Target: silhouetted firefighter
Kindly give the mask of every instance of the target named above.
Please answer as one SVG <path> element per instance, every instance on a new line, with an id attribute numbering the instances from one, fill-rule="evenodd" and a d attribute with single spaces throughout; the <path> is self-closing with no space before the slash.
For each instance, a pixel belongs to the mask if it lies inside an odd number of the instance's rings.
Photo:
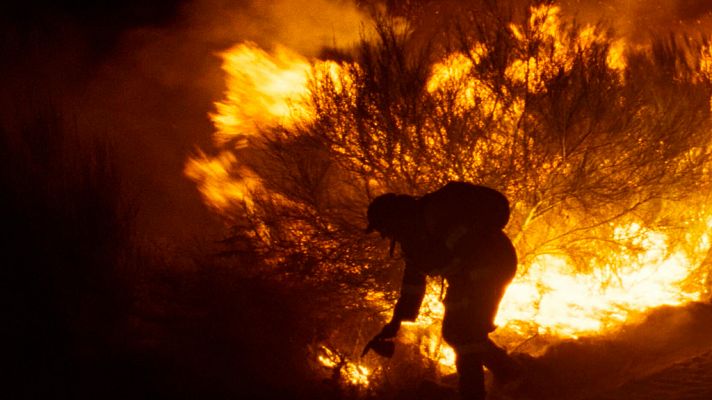
<path id="1" fill-rule="evenodd" d="M 502 230 L 509 220 L 509 203 L 505 196 L 496 190 L 463 182 L 451 182 L 440 189 L 421 197 L 388 193 L 375 198 L 368 207 L 368 232 L 377 231 L 385 238 L 391 239 L 391 253 L 398 242 L 406 261 L 401 291 L 390 322 L 370 341 L 364 350 L 364 355 L 371 349 L 388 358 L 393 354 L 395 337 L 403 321 L 412 321 L 416 319 L 426 288 L 426 276 L 441 276 L 448 282 L 448 289 L 444 299 L 445 311 L 442 328 L 443 338 L 455 349 L 460 394 L 463 399 L 485 399 L 484 364 L 498 380 L 506 381 L 515 377 L 518 369 L 512 359 L 489 339 L 488 334 L 495 329 L 494 321 L 499 304 L 506 288 L 516 274 L 517 260 L 516 253 L 509 239 Z"/>

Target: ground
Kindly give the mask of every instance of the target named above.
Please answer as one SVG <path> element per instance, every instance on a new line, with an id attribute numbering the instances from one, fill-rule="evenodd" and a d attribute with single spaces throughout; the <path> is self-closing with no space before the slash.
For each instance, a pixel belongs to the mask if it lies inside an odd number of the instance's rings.
<path id="1" fill-rule="evenodd" d="M 712 305 L 708 303 L 696 303 L 683 307 L 665 307 L 654 311 L 645 317 L 643 321 L 608 337 L 573 340 L 555 345 L 539 358 L 523 359 L 527 374 L 522 385 L 515 390 L 500 390 L 494 386 L 490 396 L 490 400 L 556 400 L 695 400 L 712 399 Z"/>
<path id="2" fill-rule="evenodd" d="M 633 400 L 656 399 L 677 400 L 712 399 L 712 349 L 676 363 L 660 371 L 645 377 L 628 382 L 609 392 L 591 397 L 590 400 Z"/>

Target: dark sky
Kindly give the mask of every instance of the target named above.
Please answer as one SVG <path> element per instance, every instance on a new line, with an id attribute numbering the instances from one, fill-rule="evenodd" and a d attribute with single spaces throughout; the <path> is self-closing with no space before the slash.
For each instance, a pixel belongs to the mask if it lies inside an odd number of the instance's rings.
<path id="1" fill-rule="evenodd" d="M 12 1 L 0 5 L 0 59 L 0 83 L 4 87 L 0 99 L 0 122 L 11 124 L 38 103 L 46 102 L 59 109 L 63 118 L 80 133 L 109 137 L 121 169 L 126 193 L 138 207 L 138 225 L 142 233 L 159 239 L 198 235 L 212 228 L 210 215 L 203 207 L 194 185 L 182 176 L 183 163 L 195 146 L 209 139 L 211 127 L 207 117 L 212 101 L 220 95 L 219 60 L 211 54 L 212 48 L 181 50 L 181 12 L 184 2 L 175 0 L 143 1 L 138 0 L 98 2 L 92 6 L 80 1 Z M 191 72 L 173 78 L 169 76 L 180 68 Z M 214 88 L 207 88 L 201 77 L 214 83 Z M 210 71 L 215 71 L 215 77 L 205 78 Z M 175 34 L 176 40 L 165 40 Z"/>
<path id="2" fill-rule="evenodd" d="M 69 1 L 33 0 L 26 1 L 18 0 L 9 0 L 0 5 L 0 17 L 4 27 L 3 31 L 19 35 L 38 35 L 47 41 L 62 40 L 69 30 L 73 30 L 86 41 L 93 56 L 100 56 L 111 50 L 119 34 L 125 30 L 141 26 L 152 25 L 156 26 L 169 23 L 175 18 L 181 5 L 186 0 L 159 0 L 151 1 L 129 0 L 107 0 L 93 3 L 79 0 Z"/>
<path id="3" fill-rule="evenodd" d="M 142 24 L 151 24 L 164 22 L 174 16 L 181 3 L 185 3 L 185 0 L 155 0 L 151 1 L 129 0 L 107 0 L 93 3 L 77 0 L 72 1 L 32 0 L 25 1 L 17 0 L 9 0 L 2 3 L 3 15 L 28 20 L 50 17 L 64 17 L 85 24 L 98 26 L 102 25 L 115 28 L 127 27 Z"/>

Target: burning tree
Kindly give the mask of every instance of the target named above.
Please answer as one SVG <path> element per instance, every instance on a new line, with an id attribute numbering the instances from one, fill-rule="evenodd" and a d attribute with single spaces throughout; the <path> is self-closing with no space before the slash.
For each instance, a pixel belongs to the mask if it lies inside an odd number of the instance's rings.
<path id="1" fill-rule="evenodd" d="M 603 329 L 649 307 L 701 299 L 708 291 L 706 258 L 712 215 L 705 202 L 709 195 L 711 70 L 709 45 L 680 38 L 656 40 L 647 47 L 633 48 L 600 26 L 581 26 L 561 16 L 557 6 L 546 4 L 529 8 L 522 17 L 491 6 L 468 10 L 453 27 L 429 36 L 416 29 L 418 14 L 408 23 L 396 18 L 377 18 L 374 39 L 364 39 L 356 50 L 342 54 L 343 61 L 308 61 L 281 48 L 272 56 L 250 44 L 240 44 L 225 54 L 225 65 L 233 81 L 214 118 L 221 155 L 213 159 L 201 153 L 187 164 L 186 173 L 198 182 L 207 202 L 231 219 L 235 231 L 265 260 L 266 270 L 285 282 L 312 282 L 320 287 L 325 309 L 322 338 L 338 341 L 345 354 L 328 356 L 342 359 L 356 353 L 375 326 L 362 323 L 365 316 L 376 323 L 391 306 L 399 278 L 399 260 L 388 258 L 384 243 L 363 234 L 366 205 L 374 196 L 389 191 L 422 195 L 452 180 L 466 180 L 496 188 L 509 196 L 513 215 L 507 228 L 520 256 L 520 274 L 505 299 L 499 320 L 506 332 L 526 336 L 542 333 L 574 336 Z M 579 284 L 610 299 L 582 305 L 573 300 L 547 296 L 566 286 L 580 292 Z M 573 303 L 581 316 L 562 309 Z M 653 276 L 652 282 L 641 280 L 640 275 Z"/>

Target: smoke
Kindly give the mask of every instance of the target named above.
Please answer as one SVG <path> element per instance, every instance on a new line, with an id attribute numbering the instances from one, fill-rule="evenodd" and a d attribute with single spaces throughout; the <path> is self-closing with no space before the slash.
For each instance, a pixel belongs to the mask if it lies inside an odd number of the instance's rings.
<path id="1" fill-rule="evenodd" d="M 213 102 L 221 98 L 225 87 L 219 54 L 237 43 L 251 41 L 268 50 L 279 44 L 307 57 L 317 56 L 326 47 L 348 48 L 357 42 L 371 24 L 364 8 L 375 3 L 340 0 L 281 0 L 270 2 L 258 1 L 196 0 L 182 5 L 172 20 L 157 26 L 145 26 L 122 32 L 108 56 L 95 64 L 90 60 L 81 82 L 67 89 L 65 85 L 59 90 L 69 112 L 78 114 L 78 123 L 88 129 L 105 131 L 113 137 L 121 154 L 122 164 L 141 202 L 138 216 L 147 230 L 160 235 L 200 231 L 211 217 L 205 211 L 193 185 L 182 174 L 185 161 L 196 148 L 210 149 L 210 138 L 214 129 L 206 116 L 214 110 Z M 712 5 L 703 0 L 678 0 L 652 3 L 641 0 L 616 1 L 566 0 L 562 2 L 563 10 L 584 22 L 607 21 L 622 35 L 637 40 L 651 34 L 673 29 L 705 29 L 710 26 Z M 71 64 L 82 57 L 77 55 L 87 46 L 74 32 L 61 47 L 72 52 L 52 52 L 53 65 Z"/>
<path id="2" fill-rule="evenodd" d="M 225 0 L 197 0 L 185 6 L 180 23 L 190 37 L 190 42 L 202 42 L 213 47 L 224 48 L 241 41 L 252 41 L 263 47 L 268 49 L 277 44 L 287 47 L 305 56 L 315 56 L 323 47 L 348 46 L 357 41 L 367 17 L 352 1 L 338 0 L 298 0 L 294 1 L 282 0 L 267 2 L 252 0 L 237 2 Z"/>
<path id="3" fill-rule="evenodd" d="M 370 1 L 332 0 L 261 1 L 195 0 L 167 13 L 170 19 L 120 32 L 115 39 L 104 32 L 96 38 L 91 36 L 98 26 L 78 27 L 66 18 L 43 17 L 39 40 L 17 40 L 17 33 L 4 28 L 3 46 L 19 61 L 3 70 L 7 87 L 11 88 L 2 99 L 3 114 L 13 114 L 12 103 L 34 91 L 41 97 L 44 92 L 61 104 L 66 116 L 76 119 L 79 128 L 109 134 L 116 143 L 126 178 L 140 202 L 139 218 L 148 231 L 163 235 L 182 231 L 188 235 L 200 229 L 209 219 L 194 187 L 182 174 L 185 161 L 196 147 L 208 149 L 213 128 L 207 116 L 225 89 L 219 53 L 240 42 L 251 41 L 268 50 L 279 44 L 308 57 L 317 56 L 326 47 L 351 47 L 371 25 L 365 8 L 378 4 Z M 634 40 L 671 30 L 712 30 L 712 3 L 705 0 L 670 0 L 662 2 L 598 0 L 563 0 L 561 4 L 565 12 L 588 24 L 602 19 L 613 25 L 618 33 Z M 408 2 L 388 2 L 393 9 Z M 428 2 L 446 6 L 448 1 Z M 26 84 L 16 84 L 22 75 Z M 112 19 L 105 15 L 101 21 Z"/>
<path id="4" fill-rule="evenodd" d="M 40 39 L 36 45 L 37 50 L 25 65 L 16 69 L 34 87 L 38 86 L 61 108 L 64 115 L 75 122 L 80 131 L 107 134 L 115 145 L 121 169 L 131 196 L 137 200 L 139 229 L 148 236 L 168 238 L 199 236 L 219 231 L 222 223 L 205 209 L 193 183 L 183 176 L 184 163 L 198 147 L 209 152 L 213 127 L 207 117 L 225 89 L 219 54 L 240 42 L 251 41 L 268 50 L 279 44 L 308 57 L 315 56 L 325 47 L 350 46 L 359 39 L 366 17 L 352 1 L 251 1 L 198 0 L 187 2 L 172 12 L 170 20 L 130 28 L 117 32 L 105 52 L 98 56 L 91 48 L 93 27 L 83 29 L 82 23 L 55 19 L 59 38 L 50 46 Z M 15 92 L 27 92 L 26 87 L 19 87 Z M 5 105 L 17 100 L 11 97 Z"/>
<path id="5" fill-rule="evenodd" d="M 654 2 L 643 0 L 563 0 L 561 3 L 563 11 L 586 23 L 595 23 L 602 21 L 613 28 L 617 34 L 627 39 L 632 43 L 641 43 L 646 41 L 652 36 L 666 35 L 671 32 L 694 34 L 701 32 L 709 33 L 712 29 L 712 3 L 706 0 L 667 0 Z"/>

